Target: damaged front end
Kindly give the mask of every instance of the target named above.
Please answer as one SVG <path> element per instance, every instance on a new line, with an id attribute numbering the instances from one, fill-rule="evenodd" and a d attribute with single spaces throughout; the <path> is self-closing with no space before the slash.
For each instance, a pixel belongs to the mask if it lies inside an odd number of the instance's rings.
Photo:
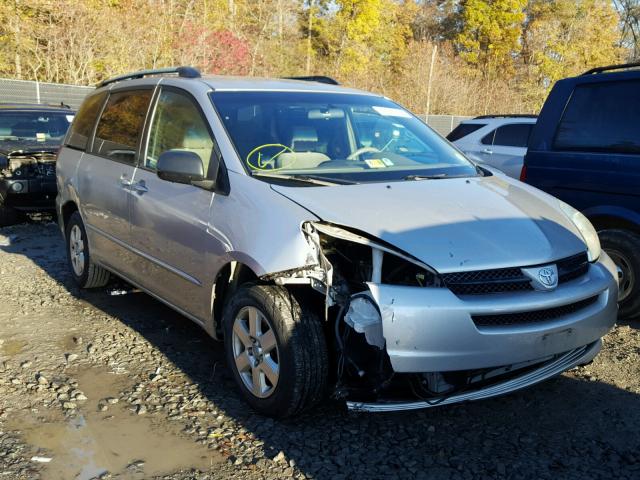
<path id="1" fill-rule="evenodd" d="M 5 205 L 24 210 L 44 208 L 53 208 L 56 192 L 56 152 L 52 150 L 40 150 L 36 151 L 24 150 L 16 150 L 0 156 L 0 203 Z"/>
<path id="2" fill-rule="evenodd" d="M 346 400 L 348 408 L 371 411 L 403 410 L 486 398 L 529 386 L 593 358 L 600 348 L 600 338 L 611 327 L 607 319 L 616 302 L 607 296 L 610 281 L 606 274 L 595 271 L 591 282 L 573 291 L 569 286 L 560 294 L 535 297 L 540 304 L 575 300 L 576 295 L 589 296 L 600 306 L 601 313 L 575 320 L 582 323 L 581 328 L 534 327 L 519 331 L 517 327 L 482 331 L 473 322 L 473 312 L 486 313 L 501 308 L 524 309 L 536 304 L 526 294 L 487 302 L 487 298 L 461 298 L 452 292 L 438 272 L 417 258 L 365 233 L 328 223 L 305 222 L 303 231 L 311 248 L 313 260 L 305 268 L 273 275 L 268 278 L 279 284 L 307 284 L 324 296 L 327 340 L 333 350 L 334 398 Z"/>

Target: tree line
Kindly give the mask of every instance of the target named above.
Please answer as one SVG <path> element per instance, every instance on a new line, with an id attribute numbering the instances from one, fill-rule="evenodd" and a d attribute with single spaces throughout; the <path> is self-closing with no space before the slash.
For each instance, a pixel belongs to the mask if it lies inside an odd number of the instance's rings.
<path id="1" fill-rule="evenodd" d="M 469 115 L 500 112 L 515 113 L 537 112 L 555 80 L 580 73 L 592 67 L 630 61 L 640 56 L 640 0 L 141 0 L 0 0 L 0 73 L 2 77 L 86 85 L 129 71 L 173 65 L 194 65 L 206 73 L 262 76 L 331 75 L 343 84 L 379 92 L 420 113 Z"/>

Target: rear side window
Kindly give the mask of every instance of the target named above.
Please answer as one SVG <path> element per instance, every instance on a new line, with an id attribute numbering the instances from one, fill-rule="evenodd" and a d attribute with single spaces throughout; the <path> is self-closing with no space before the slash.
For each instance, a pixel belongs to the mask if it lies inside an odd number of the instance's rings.
<path id="1" fill-rule="evenodd" d="M 96 119 L 101 109 L 107 94 L 105 92 L 88 97 L 82 104 L 73 121 L 69 131 L 65 145 L 82 150 L 86 148 L 88 140 L 93 130 Z"/>
<path id="2" fill-rule="evenodd" d="M 146 115 L 152 94 L 151 90 L 135 90 L 133 91 L 117 92 L 110 95 L 104 110 L 99 120 L 93 145 L 93 153 L 115 160 L 131 164 L 135 163 L 138 144 L 143 128 Z"/>
<path id="3" fill-rule="evenodd" d="M 486 124 L 471 123 L 461 123 L 450 132 L 446 137 L 451 142 L 455 141 L 467 136 L 481 128 L 486 126 Z"/>
<path id="4" fill-rule="evenodd" d="M 504 125 L 496 129 L 495 136 L 493 140 L 493 145 L 500 146 L 523 147 L 527 146 L 529 137 L 533 126 L 533 124 L 519 123 L 514 124 Z"/>
<path id="5" fill-rule="evenodd" d="M 608 82 L 578 85 L 575 89 L 566 108 L 555 137 L 554 148 L 560 150 L 569 150 L 618 153 L 640 153 L 640 85 L 640 81 Z"/>

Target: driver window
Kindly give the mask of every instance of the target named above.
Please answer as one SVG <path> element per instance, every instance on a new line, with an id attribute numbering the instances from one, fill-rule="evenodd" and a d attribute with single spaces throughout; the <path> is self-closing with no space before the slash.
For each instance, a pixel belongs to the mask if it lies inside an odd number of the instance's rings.
<path id="1" fill-rule="evenodd" d="M 202 159 L 205 177 L 208 173 L 208 169 L 213 148 L 213 141 L 206 124 L 199 110 L 190 98 L 184 94 L 169 90 L 163 90 L 158 100 L 151 125 L 145 162 L 145 167 L 155 170 L 158 159 L 163 152 L 170 150 L 178 150 L 194 152 Z"/>

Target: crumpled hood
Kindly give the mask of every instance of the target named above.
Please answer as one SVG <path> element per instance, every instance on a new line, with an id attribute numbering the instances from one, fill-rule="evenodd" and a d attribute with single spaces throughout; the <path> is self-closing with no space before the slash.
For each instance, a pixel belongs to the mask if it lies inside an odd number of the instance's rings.
<path id="1" fill-rule="evenodd" d="M 543 264 L 585 251 L 586 247 L 578 230 L 560 209 L 556 199 L 532 187 L 499 175 L 487 177 L 428 180 L 350 185 L 330 187 L 291 187 L 272 185 L 273 189 L 309 210 L 324 221 L 359 230 L 389 243 L 430 265 L 441 273 Z"/>

